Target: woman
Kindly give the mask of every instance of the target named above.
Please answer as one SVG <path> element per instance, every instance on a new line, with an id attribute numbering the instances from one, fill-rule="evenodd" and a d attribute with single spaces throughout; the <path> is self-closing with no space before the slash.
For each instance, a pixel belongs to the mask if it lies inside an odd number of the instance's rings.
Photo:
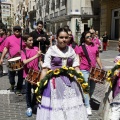
<path id="1" fill-rule="evenodd" d="M 82 33 L 81 41 L 79 49 L 76 49 L 76 53 L 79 55 L 80 61 L 80 69 L 83 74 L 86 81 L 88 82 L 89 72 L 90 74 L 90 68 L 92 67 L 96 67 L 96 62 L 101 69 L 102 69 L 102 66 L 101 61 L 99 57 L 99 53 L 97 45 L 92 42 L 91 33 L 87 31 Z M 88 115 L 91 115 L 92 114 L 89 101 L 89 94 L 84 94 L 85 98 L 85 107 L 86 105 Z M 95 88 L 95 82 L 91 80 L 89 81 L 90 91 L 90 95 L 91 97 L 93 93 Z M 86 55 L 84 50 L 83 49 L 83 45 L 85 46 L 88 56 Z M 88 58 L 89 56 L 89 60 Z"/>
<path id="2" fill-rule="evenodd" d="M 106 51 L 107 50 L 107 46 L 109 43 L 109 38 L 107 33 L 106 30 L 103 36 L 102 35 L 103 41 L 103 50 Z"/>
<path id="3" fill-rule="evenodd" d="M 78 50 L 78 45 L 74 40 L 72 33 L 73 32 L 69 29 L 67 30 L 68 32 L 69 38 L 68 42 L 68 46 L 70 46 L 76 51 L 77 48 Z"/>
<path id="4" fill-rule="evenodd" d="M 53 78 L 50 79 L 48 83 L 43 92 L 42 96 L 41 105 L 39 105 L 37 111 L 37 115 L 36 120 L 88 120 L 86 111 L 82 98 L 82 93 L 81 93 L 79 85 L 77 84 L 75 79 L 73 78 L 70 79 L 68 76 L 60 75 L 60 76 Z M 43 64 L 43 69 L 41 75 L 40 80 L 44 78 L 46 75 L 48 70 L 52 69 L 53 70 L 61 68 L 62 66 L 73 67 L 74 67 L 77 72 L 79 72 L 79 62 L 74 51 L 71 47 L 67 46 L 68 42 L 68 33 L 66 29 L 62 28 L 60 28 L 57 32 L 57 45 L 55 45 L 49 48 L 45 56 L 45 60 Z"/>
<path id="5" fill-rule="evenodd" d="M 110 105 L 111 105 L 111 111 L 110 120 L 119 120 L 120 118 L 120 71 L 118 66 L 118 70 L 117 68 L 114 72 L 115 77 L 114 75 L 113 79 L 114 77 L 114 81 L 112 78 L 112 84 L 113 82 L 112 89 L 112 93 L 113 99 Z M 116 56 L 114 61 L 115 65 L 113 69 L 114 69 L 116 65 L 120 62 L 120 54 Z M 120 43 L 118 43 L 118 50 L 120 53 Z"/>

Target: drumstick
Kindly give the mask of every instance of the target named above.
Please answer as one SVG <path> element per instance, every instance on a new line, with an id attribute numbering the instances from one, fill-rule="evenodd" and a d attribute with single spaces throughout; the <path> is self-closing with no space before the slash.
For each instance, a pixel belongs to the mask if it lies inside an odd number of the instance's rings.
<path id="1" fill-rule="evenodd" d="M 44 55 L 46 54 L 42 53 L 40 54 Z"/>
<path id="2" fill-rule="evenodd" d="M 40 41 L 39 43 L 39 52 L 40 50 Z"/>
<path id="3" fill-rule="evenodd" d="M 42 53 L 40 54 L 44 55 L 46 54 Z M 36 50 L 37 52 L 39 51 L 37 50 Z"/>

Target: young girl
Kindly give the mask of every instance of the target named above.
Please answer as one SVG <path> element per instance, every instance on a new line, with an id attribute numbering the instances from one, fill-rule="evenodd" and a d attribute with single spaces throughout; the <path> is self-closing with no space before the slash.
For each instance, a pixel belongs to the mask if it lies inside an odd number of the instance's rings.
<path id="1" fill-rule="evenodd" d="M 68 33 L 69 37 L 68 46 L 70 46 L 74 49 L 77 49 L 78 45 L 77 44 L 74 40 L 72 33 L 73 32 L 69 29 L 68 28 Z"/>
<path id="2" fill-rule="evenodd" d="M 111 113 L 110 120 L 119 120 L 120 118 L 120 70 L 117 70 L 117 75 L 115 80 L 112 81 L 114 81 L 113 84 L 112 90 L 113 92 L 113 100 L 111 104 L 110 104 L 112 109 Z M 116 55 L 116 57 L 114 61 L 116 66 L 117 62 L 119 62 L 120 60 L 120 53 L 117 57 Z M 119 48 L 118 46 L 118 51 L 120 52 L 120 43 L 118 44 Z"/>
<path id="3" fill-rule="evenodd" d="M 82 33 L 81 42 L 81 46 L 77 49 L 75 49 L 76 53 L 79 55 L 80 61 L 80 66 L 79 66 L 81 71 L 83 74 L 86 81 L 88 81 L 90 88 L 90 95 L 91 97 L 94 91 L 95 86 L 95 82 L 91 80 L 89 82 L 88 79 L 90 71 L 91 66 L 92 67 L 96 67 L 96 61 L 101 69 L 102 69 L 102 66 L 101 61 L 99 57 L 99 53 L 98 48 L 92 41 L 91 34 L 90 32 L 84 32 Z M 85 94 L 85 107 L 86 105 L 88 115 L 91 115 L 92 114 L 89 101 L 89 95 L 87 94 Z M 90 59 L 90 63 L 89 63 L 85 54 L 82 48 L 82 45 L 85 45 L 86 49 L 88 53 L 88 55 Z"/>
<path id="4" fill-rule="evenodd" d="M 4 48 L 6 37 L 6 29 L 5 28 L 1 28 L 0 31 L 0 59 L 2 54 Z M 0 77 L 4 76 L 3 75 L 3 65 L 1 63 L 0 68 Z"/>
<path id="5" fill-rule="evenodd" d="M 41 51 L 37 48 L 39 47 L 33 47 L 33 39 L 30 35 L 26 34 L 23 36 L 23 39 L 26 45 L 26 48 L 22 51 L 21 56 L 21 58 L 24 64 L 24 72 L 23 76 L 25 79 L 28 73 L 29 69 L 37 70 L 37 71 L 39 70 L 38 66 L 39 62 L 39 58 L 37 57 L 40 57 L 41 53 Z M 34 106 L 36 101 L 35 97 L 35 95 L 34 93 L 33 98 L 31 102 L 31 90 L 32 86 L 31 83 L 30 83 L 26 81 L 26 97 L 27 109 L 26 114 L 28 117 L 32 116 L 32 107 L 34 107 L 33 104 Z M 33 85 L 33 89 L 34 89 L 37 87 Z"/>
<path id="6" fill-rule="evenodd" d="M 42 96 L 41 104 L 39 104 L 37 111 L 37 116 L 36 120 L 88 120 L 88 116 L 82 99 L 82 94 L 79 88 L 81 88 L 77 85 L 76 81 L 77 80 L 73 78 L 73 79 L 68 76 L 65 74 L 61 74 L 53 78 L 52 76 L 47 85 L 44 89 Z M 51 46 L 48 50 L 45 56 L 45 58 L 42 68 L 43 66 L 43 69 L 41 73 L 41 77 L 40 80 L 44 78 L 49 70 L 55 70 L 61 68 L 62 66 L 73 67 L 78 72 L 80 72 L 79 67 L 79 62 L 73 49 L 67 45 L 68 43 L 68 33 L 66 29 L 62 28 L 60 28 L 57 32 L 57 45 Z"/>

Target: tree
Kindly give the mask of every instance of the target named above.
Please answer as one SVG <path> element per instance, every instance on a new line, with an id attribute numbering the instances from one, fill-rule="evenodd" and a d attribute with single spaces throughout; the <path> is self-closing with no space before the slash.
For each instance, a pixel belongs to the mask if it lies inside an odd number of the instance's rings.
<path id="1" fill-rule="evenodd" d="M 9 26 L 11 26 L 13 22 L 13 18 L 9 16 L 8 18 L 7 16 L 7 22 Z"/>
<path id="2" fill-rule="evenodd" d="M 79 31 L 79 26 L 77 18 L 76 21 L 76 31 Z"/>

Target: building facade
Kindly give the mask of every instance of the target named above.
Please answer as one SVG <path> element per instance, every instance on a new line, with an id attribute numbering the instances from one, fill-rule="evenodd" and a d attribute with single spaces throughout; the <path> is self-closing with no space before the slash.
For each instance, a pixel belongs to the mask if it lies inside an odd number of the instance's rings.
<path id="1" fill-rule="evenodd" d="M 116 40 L 120 39 L 120 0 L 102 0 L 101 3 L 101 12 L 100 27 L 100 34 L 103 35 L 105 31 L 107 31 L 110 38 L 111 39 Z"/>
<path id="2" fill-rule="evenodd" d="M 36 19 L 37 21 L 42 20 L 44 23 L 47 31 L 52 33 L 55 34 L 57 29 L 66 25 L 68 25 L 72 31 L 74 36 L 78 36 L 80 34 L 85 30 L 87 30 L 91 27 L 90 26 L 94 25 L 94 29 L 98 30 L 99 32 L 99 25 L 100 19 L 99 21 L 100 11 L 100 4 L 97 3 L 99 3 L 98 1 L 100 0 L 36 0 Z M 76 25 L 79 25 L 78 29 L 76 29 Z"/>
<path id="3" fill-rule="evenodd" d="M 12 22 L 8 20 L 12 18 L 10 18 L 11 16 L 11 4 L 7 3 L 3 3 L 1 4 L 2 16 L 2 20 L 3 24 L 12 24 L 9 22 Z"/>
<path id="4" fill-rule="evenodd" d="M 30 32 L 34 30 L 36 26 L 36 0 L 29 0 L 28 5 L 28 12 L 29 26 Z"/>
<path id="5" fill-rule="evenodd" d="M 15 23 L 16 25 L 20 25 L 23 29 L 23 31 L 26 27 L 27 26 L 29 25 L 28 14 L 28 0 L 18 0 L 20 1 L 16 1 L 16 4 L 15 8 L 16 6 L 15 10 L 15 14 L 14 15 L 15 19 Z"/>
<path id="6" fill-rule="evenodd" d="M 1 4 L 2 14 L 2 21 L 6 26 L 7 24 L 7 28 L 13 27 L 16 23 L 16 15 L 17 3 L 20 1 L 18 0 L 1 0 Z"/>

